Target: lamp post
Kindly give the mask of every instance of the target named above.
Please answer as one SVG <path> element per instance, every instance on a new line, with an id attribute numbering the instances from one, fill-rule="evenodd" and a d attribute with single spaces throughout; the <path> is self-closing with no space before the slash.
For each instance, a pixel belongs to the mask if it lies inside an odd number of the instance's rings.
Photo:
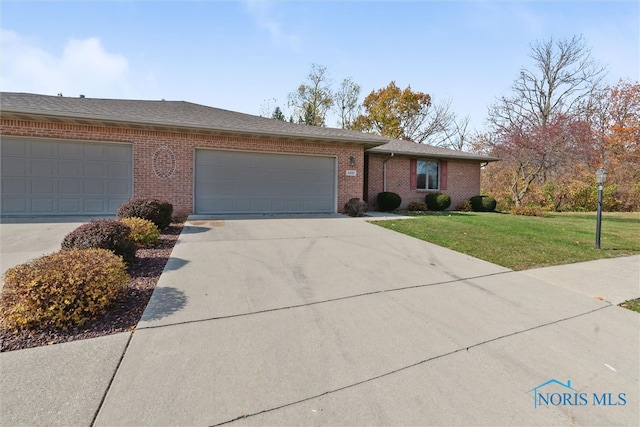
<path id="1" fill-rule="evenodd" d="M 598 185 L 598 195 L 597 214 L 596 235 L 596 239 L 595 248 L 600 249 L 601 223 L 602 210 L 603 192 L 603 184 L 606 182 L 607 174 L 606 170 L 604 168 L 600 168 L 595 172 L 596 178 L 596 182 Z"/>

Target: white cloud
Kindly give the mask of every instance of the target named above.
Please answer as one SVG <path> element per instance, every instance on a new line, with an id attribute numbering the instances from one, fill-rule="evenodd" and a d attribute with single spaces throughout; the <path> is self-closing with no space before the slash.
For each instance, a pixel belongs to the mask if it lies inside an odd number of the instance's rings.
<path id="1" fill-rule="evenodd" d="M 301 51 L 301 38 L 292 33 L 288 33 L 283 27 L 282 23 L 273 17 L 271 8 L 272 2 L 269 0 L 246 0 L 247 9 L 249 14 L 259 27 L 267 31 L 271 38 L 272 42 L 279 46 L 284 46 L 292 50 L 297 53 Z"/>
<path id="2" fill-rule="evenodd" d="M 125 97 L 130 91 L 129 62 L 123 55 L 106 52 L 99 38 L 77 39 L 68 40 L 61 53 L 51 53 L 38 46 L 35 42 L 15 32 L 2 29 L 1 34 L 2 65 L 0 72 L 2 91 L 31 92 L 55 95 L 59 93 L 69 96 L 85 95 L 89 97 Z"/>

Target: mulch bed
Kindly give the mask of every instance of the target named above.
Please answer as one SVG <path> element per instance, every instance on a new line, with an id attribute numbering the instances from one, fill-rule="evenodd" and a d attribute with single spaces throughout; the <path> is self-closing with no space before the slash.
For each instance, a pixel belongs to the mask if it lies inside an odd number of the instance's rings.
<path id="1" fill-rule="evenodd" d="M 134 330 L 144 311 L 183 227 L 183 223 L 175 223 L 162 232 L 158 243 L 151 247 L 138 249 L 136 256 L 136 261 L 129 269 L 131 279 L 126 290 L 123 295 L 111 308 L 107 313 L 94 321 L 78 328 L 37 330 L 26 330 L 18 333 L 0 327 L 0 352 L 29 348 L 108 335 L 121 332 Z"/>

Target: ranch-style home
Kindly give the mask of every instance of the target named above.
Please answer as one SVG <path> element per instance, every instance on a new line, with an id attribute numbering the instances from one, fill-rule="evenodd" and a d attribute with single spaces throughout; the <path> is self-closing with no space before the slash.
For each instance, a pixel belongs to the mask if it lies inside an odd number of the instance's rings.
<path id="1" fill-rule="evenodd" d="M 352 198 L 366 199 L 374 210 L 376 195 L 383 190 L 401 194 L 404 206 L 412 200 L 422 200 L 430 190 L 451 194 L 453 207 L 461 201 L 479 193 L 481 164 L 497 159 L 347 130 L 299 125 L 181 101 L 149 101 L 60 97 L 34 94 L 1 92 L 0 97 L 1 170 L 0 215 L 5 216 L 87 215 L 113 215 L 121 203 L 133 197 L 153 197 L 165 199 L 172 203 L 176 212 L 200 214 L 270 213 L 336 213 Z"/>

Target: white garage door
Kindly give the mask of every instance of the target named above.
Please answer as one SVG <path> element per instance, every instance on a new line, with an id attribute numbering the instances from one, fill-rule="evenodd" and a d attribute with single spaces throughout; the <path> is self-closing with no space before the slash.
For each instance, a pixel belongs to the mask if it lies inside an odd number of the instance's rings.
<path id="1" fill-rule="evenodd" d="M 196 150 L 195 185 L 195 213 L 200 214 L 243 213 L 330 213 L 335 212 L 336 196 L 336 162 L 334 157 L 329 157 L 208 150 Z"/>
<path id="2" fill-rule="evenodd" d="M 0 212 L 5 215 L 113 215 L 122 202 L 132 198 L 132 146 L 128 144 L 119 144 L 43 139 L 7 138 L 3 137 L 0 143 L 2 188 Z"/>

